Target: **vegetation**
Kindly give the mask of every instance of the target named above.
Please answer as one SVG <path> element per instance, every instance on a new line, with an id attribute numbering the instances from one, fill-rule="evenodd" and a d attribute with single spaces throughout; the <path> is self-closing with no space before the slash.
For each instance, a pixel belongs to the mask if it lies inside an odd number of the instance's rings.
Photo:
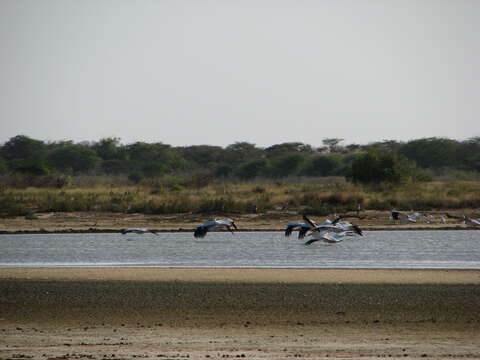
<path id="1" fill-rule="evenodd" d="M 446 174 L 453 174 L 457 179 L 462 173 L 464 178 L 478 178 L 480 171 L 480 137 L 459 141 L 442 138 L 430 138 L 414 140 L 407 142 L 385 141 L 364 145 L 341 145 L 342 139 L 327 138 L 322 141 L 323 145 L 315 148 L 310 145 L 297 142 L 277 144 L 263 149 L 246 142 L 238 142 L 224 148 L 217 146 L 203 145 L 176 147 L 161 143 L 149 143 L 139 142 L 123 145 L 118 138 L 108 138 L 95 142 L 74 143 L 70 141 L 52 142 L 48 143 L 19 134 L 0 146 L 0 174 L 4 175 L 4 183 L 19 174 L 33 177 L 37 176 L 122 175 L 137 184 L 156 178 L 168 176 L 188 176 L 199 173 L 210 181 L 221 179 L 225 180 L 282 179 L 292 177 L 310 177 L 343 176 L 354 182 L 370 183 L 389 182 L 403 182 L 413 179 L 427 179 Z M 10 181 L 9 185 L 17 185 Z"/>
<path id="2" fill-rule="evenodd" d="M 480 183 L 460 181 L 456 182 L 433 182 L 411 183 L 398 186 L 386 185 L 375 188 L 369 186 L 347 183 L 336 178 L 337 182 L 327 183 L 217 183 L 195 188 L 185 188 L 176 183 L 164 183 L 151 186 L 136 186 L 132 185 L 118 186 L 103 185 L 76 187 L 61 189 L 29 187 L 25 189 L 3 188 L 0 192 L 0 216 L 30 216 L 37 212 L 59 212 L 82 211 L 161 214 L 184 213 L 208 213 L 217 214 L 262 213 L 274 211 L 308 212 L 313 215 L 326 215 L 331 213 L 357 210 L 359 205 L 365 210 L 418 210 L 423 211 L 445 209 L 480 208 Z"/>
<path id="3" fill-rule="evenodd" d="M 304 211 L 320 215 L 336 212 L 356 210 L 359 205 L 364 209 L 387 210 L 395 208 L 401 210 L 421 210 L 480 207 L 480 137 L 459 141 L 441 138 L 420 139 L 407 142 L 385 141 L 364 145 L 341 145 L 342 139 L 327 138 L 319 148 L 296 142 L 277 144 L 263 149 L 246 142 L 238 142 L 225 147 L 203 145 L 175 147 L 166 144 L 138 142 L 124 145 L 115 137 L 93 142 L 74 143 L 70 141 L 48 143 L 19 134 L 0 146 L 0 216 L 20 215 L 33 219 L 36 211 L 85 211 L 138 212 L 155 214 L 178 213 L 247 213 L 277 210 Z"/>

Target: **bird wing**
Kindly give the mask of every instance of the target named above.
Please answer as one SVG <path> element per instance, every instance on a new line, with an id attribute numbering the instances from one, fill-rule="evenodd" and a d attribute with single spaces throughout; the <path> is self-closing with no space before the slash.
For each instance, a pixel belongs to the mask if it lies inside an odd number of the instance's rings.
<path id="1" fill-rule="evenodd" d="M 305 245 L 309 245 L 322 239 L 318 238 L 314 238 L 312 239 L 311 239 L 305 242 Z"/>
<path id="2" fill-rule="evenodd" d="M 197 238 L 201 238 L 205 237 L 209 229 L 209 227 L 202 225 L 201 225 L 197 227 L 194 233 L 194 237 Z"/>
<path id="3" fill-rule="evenodd" d="M 306 214 L 303 214 L 303 218 L 306 222 L 308 224 L 312 227 L 314 228 L 317 227 L 317 224 L 312 220 L 308 218 Z"/>
<path id="4" fill-rule="evenodd" d="M 285 236 L 290 236 L 295 229 L 300 226 L 300 223 L 296 222 L 290 222 L 292 223 L 288 223 L 286 228 L 285 229 Z"/>
<path id="5" fill-rule="evenodd" d="M 346 236 L 347 232 L 345 231 L 339 233 L 331 232 L 325 232 L 322 236 L 322 238 L 328 242 L 333 243 L 341 242 L 342 241 L 344 236 Z"/>

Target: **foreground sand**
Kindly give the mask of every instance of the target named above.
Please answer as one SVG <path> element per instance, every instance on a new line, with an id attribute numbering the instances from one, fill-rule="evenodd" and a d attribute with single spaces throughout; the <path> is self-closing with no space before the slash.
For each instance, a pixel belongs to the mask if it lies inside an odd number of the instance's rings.
<path id="1" fill-rule="evenodd" d="M 354 270 L 326 269 L 195 269 L 121 268 L 0 268 L 0 358 L 71 359 L 130 359 L 137 358 L 160 359 L 205 359 L 246 358 L 250 359 L 347 358 L 480 358 L 480 270 Z"/>

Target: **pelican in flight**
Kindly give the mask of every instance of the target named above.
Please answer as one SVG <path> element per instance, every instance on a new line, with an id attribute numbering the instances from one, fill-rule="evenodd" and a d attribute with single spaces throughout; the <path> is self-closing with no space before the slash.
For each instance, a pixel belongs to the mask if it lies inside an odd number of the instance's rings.
<path id="1" fill-rule="evenodd" d="M 144 228 L 124 228 L 126 229 L 121 229 L 120 232 L 124 235 L 128 233 L 144 234 L 145 233 L 152 233 L 158 236 L 158 234 L 156 230 L 151 230 Z"/>
<path id="2" fill-rule="evenodd" d="M 305 241 L 305 245 L 309 245 L 315 242 L 319 241 L 323 241 L 329 243 L 337 243 L 342 241 L 345 236 L 352 236 L 354 232 L 350 231 L 342 231 L 338 232 L 334 231 L 324 230 L 323 231 L 315 232 L 311 234 L 314 237 L 306 242 Z"/>
<path id="3" fill-rule="evenodd" d="M 233 220 L 229 218 L 225 218 L 223 219 L 219 219 L 209 220 L 205 222 L 197 227 L 194 233 L 194 237 L 197 238 L 202 238 L 206 236 L 207 232 L 215 229 L 223 227 L 226 228 L 233 234 L 232 227 L 237 230 L 237 228 Z"/>
<path id="4" fill-rule="evenodd" d="M 304 214 L 303 217 L 307 224 L 309 224 L 311 227 L 309 236 L 313 237 L 304 244 L 309 245 L 317 241 L 323 241 L 329 243 L 337 243 L 343 240 L 344 236 L 353 236 L 356 234 L 363 236 L 363 233 L 359 226 L 349 223 L 351 222 L 346 221 L 340 221 L 341 216 L 337 217 L 334 221 L 325 222 L 319 225 L 317 225 L 314 221 L 310 219 Z"/>
<path id="5" fill-rule="evenodd" d="M 302 239 L 306 236 L 307 232 L 317 226 L 331 225 L 332 221 L 328 219 L 321 223 L 323 224 L 313 226 L 312 223 L 306 222 L 308 223 L 302 222 L 292 222 L 288 223 L 286 228 L 285 231 L 285 236 L 290 236 L 294 230 L 299 230 L 298 239 Z"/>
<path id="6" fill-rule="evenodd" d="M 303 218 L 311 227 L 311 233 L 325 231 L 338 233 L 345 232 L 355 233 L 363 237 L 363 233 L 360 227 L 347 221 L 339 221 L 346 216 L 338 216 L 332 221 L 328 220 L 323 223 L 318 225 L 304 214 Z"/>
<path id="7" fill-rule="evenodd" d="M 294 230 L 299 230 L 298 239 L 303 239 L 308 231 L 308 230 L 312 229 L 310 225 L 302 222 L 291 222 L 289 223 L 288 223 L 286 228 L 285 231 L 285 236 L 290 236 Z"/>

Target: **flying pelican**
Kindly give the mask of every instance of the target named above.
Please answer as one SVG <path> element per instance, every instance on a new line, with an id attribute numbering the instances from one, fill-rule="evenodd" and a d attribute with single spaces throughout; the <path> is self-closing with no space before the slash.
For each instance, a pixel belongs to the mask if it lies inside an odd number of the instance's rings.
<path id="1" fill-rule="evenodd" d="M 145 233 L 152 233 L 158 236 L 158 234 L 156 230 L 151 230 L 144 228 L 124 228 L 126 229 L 121 229 L 120 232 L 124 235 L 128 233 L 144 234 Z"/>
<path id="2" fill-rule="evenodd" d="M 315 232 L 310 235 L 314 237 L 306 242 L 305 241 L 305 245 L 309 245 L 315 242 L 319 241 L 323 241 L 329 243 L 337 243 L 342 241 L 344 236 L 350 236 L 354 234 L 350 231 L 342 231 L 338 232 L 334 231 L 324 230 L 323 231 Z"/>
<path id="3" fill-rule="evenodd" d="M 285 231 L 285 236 L 290 236 L 293 231 L 299 229 L 298 239 L 303 239 L 308 231 L 309 230 L 311 229 L 311 226 L 308 224 L 300 222 L 292 222 L 288 223 L 286 228 Z"/>
<path id="4" fill-rule="evenodd" d="M 338 216 L 332 221 L 328 220 L 318 226 L 314 221 L 309 219 L 304 213 L 303 218 L 307 223 L 311 225 L 311 232 L 318 232 L 323 230 L 331 232 L 340 233 L 346 231 L 353 232 L 363 237 L 363 233 L 359 226 L 352 224 L 347 221 L 339 221 L 346 216 Z"/>
<path id="5" fill-rule="evenodd" d="M 209 220 L 205 222 L 197 227 L 194 233 L 194 237 L 198 238 L 202 238 L 206 236 L 207 232 L 220 227 L 225 227 L 233 234 L 231 227 L 235 228 L 233 229 L 237 229 L 237 228 L 233 220 L 229 218 L 225 218 L 223 219 L 219 219 Z"/>

